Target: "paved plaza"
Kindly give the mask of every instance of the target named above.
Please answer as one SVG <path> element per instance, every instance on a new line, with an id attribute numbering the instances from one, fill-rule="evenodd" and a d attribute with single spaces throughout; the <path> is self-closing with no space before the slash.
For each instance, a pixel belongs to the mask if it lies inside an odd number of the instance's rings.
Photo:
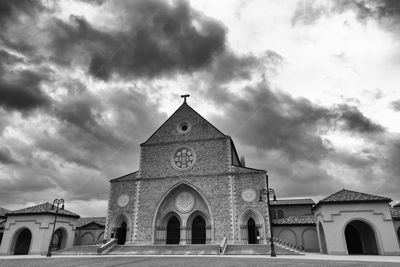
<path id="1" fill-rule="evenodd" d="M 104 256 L 82 257 L 75 256 L 73 257 L 56 257 L 48 258 L 41 256 L 31 257 L 0 257 L 0 266 L 15 267 L 31 267 L 64 266 L 68 267 L 77 266 L 99 267 L 124 266 L 163 266 L 168 267 L 172 266 L 181 267 L 196 266 L 213 267 L 244 266 L 242 267 L 271 266 L 322 266 L 326 267 L 347 266 L 400 266 L 400 257 L 375 257 L 367 258 L 360 256 L 358 261 L 356 257 L 347 257 L 344 259 L 327 258 L 322 260 L 312 256 L 300 257 L 283 257 L 279 258 L 259 257 L 242 257 L 238 256 L 232 257 L 208 257 L 204 256 L 188 257 L 148 256 L 110 257 Z"/>

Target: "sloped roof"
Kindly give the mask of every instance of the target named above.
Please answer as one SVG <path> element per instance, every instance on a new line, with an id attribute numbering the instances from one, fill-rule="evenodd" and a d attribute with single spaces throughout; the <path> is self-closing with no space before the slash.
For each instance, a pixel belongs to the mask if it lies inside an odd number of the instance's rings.
<path id="1" fill-rule="evenodd" d="M 266 171 L 264 170 L 252 168 L 246 167 L 244 167 L 232 165 L 232 172 L 235 173 L 266 173 Z"/>
<path id="2" fill-rule="evenodd" d="M 95 223 L 102 226 L 105 226 L 106 221 L 106 217 L 88 217 L 86 218 L 80 218 L 78 219 L 76 227 L 82 227 L 91 223 Z"/>
<path id="3" fill-rule="evenodd" d="M 314 215 L 303 215 L 299 216 L 287 216 L 283 218 L 279 219 L 274 219 L 272 220 L 272 224 L 277 225 L 304 225 L 315 224 L 316 221 Z"/>
<path id="4" fill-rule="evenodd" d="M 4 208 L 0 207 L 0 217 L 5 217 L 5 214 L 10 212 L 10 211 Z"/>
<path id="5" fill-rule="evenodd" d="M 398 209 L 390 208 L 390 212 L 393 220 L 400 220 L 400 209 Z"/>
<path id="6" fill-rule="evenodd" d="M 400 202 L 398 203 L 392 207 L 396 208 L 400 208 Z"/>
<path id="7" fill-rule="evenodd" d="M 354 203 L 375 202 L 389 202 L 393 201 L 389 198 L 370 194 L 353 191 L 347 190 L 348 189 L 343 189 L 319 201 L 313 208 L 315 208 L 320 205 L 323 204 L 331 204 L 350 203 Z"/>
<path id="8" fill-rule="evenodd" d="M 272 201 L 271 200 L 270 205 L 274 206 L 285 205 L 314 205 L 315 203 L 312 199 L 308 198 L 303 198 L 305 199 L 277 199 L 276 201 Z"/>
<path id="9" fill-rule="evenodd" d="M 19 215 L 38 214 L 55 214 L 56 212 L 56 207 L 51 204 L 47 202 L 41 204 L 21 209 L 15 211 L 11 211 L 6 213 L 8 215 Z M 58 212 L 58 216 L 59 215 L 74 217 L 80 217 L 79 215 L 68 210 L 59 208 Z"/>
<path id="10" fill-rule="evenodd" d="M 117 178 L 111 179 L 110 182 L 116 182 L 127 181 L 131 181 L 136 179 L 139 173 L 140 172 L 136 171 L 135 172 L 127 174 Z"/>

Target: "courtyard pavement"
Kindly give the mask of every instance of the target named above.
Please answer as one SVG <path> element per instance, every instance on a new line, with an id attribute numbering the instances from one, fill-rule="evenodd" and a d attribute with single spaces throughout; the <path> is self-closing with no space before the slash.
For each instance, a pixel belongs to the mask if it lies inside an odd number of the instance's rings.
<path id="1" fill-rule="evenodd" d="M 326 267 L 347 266 L 400 266 L 400 256 L 342 256 L 308 253 L 305 255 L 287 255 L 274 258 L 267 256 L 203 256 L 183 256 L 172 255 L 138 256 L 134 255 L 130 256 L 122 256 L 108 255 L 98 256 L 94 255 L 90 256 L 55 256 L 48 258 L 39 255 L 15 256 L 0 256 L 0 266 L 15 267 L 37 267 L 64 266 L 68 267 L 77 266 L 101 267 L 116 266 L 163 266 L 167 267 L 174 266 L 180 267 L 193 266 L 215 267 L 236 266 L 250 267 L 255 266 L 322 266 Z"/>

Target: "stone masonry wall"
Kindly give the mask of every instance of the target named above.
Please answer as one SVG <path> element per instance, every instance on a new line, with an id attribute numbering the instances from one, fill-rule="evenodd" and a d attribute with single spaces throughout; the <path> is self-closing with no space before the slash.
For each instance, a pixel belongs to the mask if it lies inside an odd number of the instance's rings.
<path id="1" fill-rule="evenodd" d="M 240 225 L 247 222 L 240 222 L 240 217 L 242 213 L 250 208 L 258 212 L 262 216 L 265 231 L 263 237 L 267 236 L 269 230 L 268 211 L 266 197 L 263 197 L 264 202 L 259 203 L 259 194 L 261 188 L 266 188 L 265 174 L 241 174 L 239 175 L 235 175 L 236 200 L 235 202 L 236 210 L 235 215 L 236 213 L 235 223 L 236 221 L 236 235 L 235 240 L 236 242 L 240 241 L 239 239 Z M 243 190 L 249 188 L 254 189 L 257 195 L 256 199 L 253 202 L 249 203 L 243 200 L 241 195 Z"/>
<path id="2" fill-rule="evenodd" d="M 205 140 L 194 142 L 178 142 L 170 144 L 158 145 L 145 145 L 141 147 L 141 178 L 147 178 L 174 176 L 203 175 L 208 174 L 213 174 L 225 172 L 228 170 L 228 148 L 226 138 L 219 138 L 221 139 Z M 189 171 L 181 172 L 174 169 L 171 164 L 171 157 L 176 149 L 181 147 L 186 146 L 191 148 L 195 151 L 197 159 L 195 165 Z"/>
<path id="3" fill-rule="evenodd" d="M 112 182 L 111 184 L 110 195 L 108 205 L 108 210 L 106 226 L 105 239 L 109 239 L 111 235 L 112 222 L 115 217 L 122 213 L 128 216 L 130 221 L 128 223 L 128 227 L 130 231 L 132 229 L 133 225 L 129 225 L 130 222 L 132 224 L 133 220 L 134 205 L 135 193 L 136 190 L 134 181 L 127 181 L 123 182 Z M 117 201 L 118 197 L 124 194 L 128 195 L 130 199 L 128 205 L 122 208 L 118 206 Z M 132 241 L 131 237 L 128 239 Z M 129 232 L 132 233 L 132 231 Z"/>

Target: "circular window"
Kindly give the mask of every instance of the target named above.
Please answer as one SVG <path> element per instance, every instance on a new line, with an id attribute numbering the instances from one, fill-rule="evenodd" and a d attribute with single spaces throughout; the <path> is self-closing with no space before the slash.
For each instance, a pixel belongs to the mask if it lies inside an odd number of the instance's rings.
<path id="1" fill-rule="evenodd" d="M 186 147 L 182 147 L 175 150 L 175 151 L 172 155 L 171 160 L 171 164 L 173 168 L 179 171 L 185 171 L 190 169 L 194 166 L 196 159 L 196 155 L 193 149 Z"/>
<path id="2" fill-rule="evenodd" d="M 186 121 L 184 121 L 182 122 L 177 125 L 177 129 L 178 133 L 183 134 L 188 133 L 191 129 L 191 124 L 188 122 Z"/>

